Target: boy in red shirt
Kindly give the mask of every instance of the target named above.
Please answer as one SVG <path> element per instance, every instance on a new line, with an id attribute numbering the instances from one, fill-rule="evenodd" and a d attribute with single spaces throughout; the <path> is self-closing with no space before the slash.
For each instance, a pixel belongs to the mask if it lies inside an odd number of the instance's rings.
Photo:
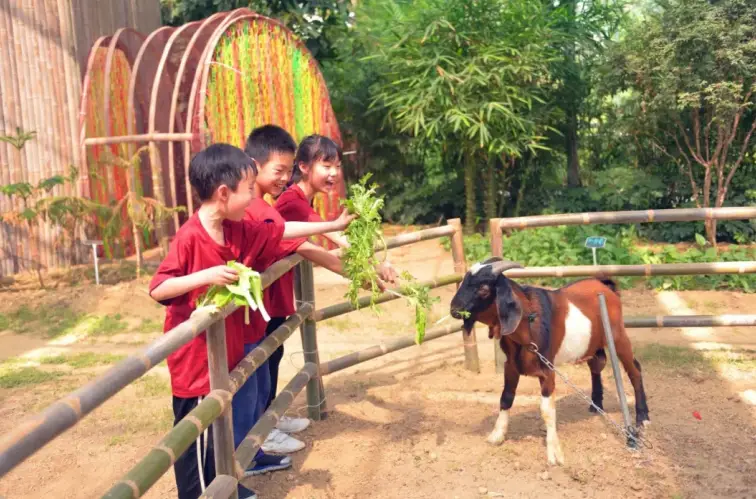
<path id="1" fill-rule="evenodd" d="M 254 184 L 255 198 L 247 211 L 248 219 L 258 221 L 271 220 L 282 224 L 285 219 L 262 198 L 267 194 L 275 198 L 283 192 L 292 173 L 297 145 L 289 133 L 276 125 L 265 125 L 252 131 L 246 141 L 245 152 L 255 160 L 259 171 Z M 245 350 L 250 352 L 266 336 L 272 333 L 295 311 L 292 275 L 290 271 L 264 291 L 264 304 L 271 317 L 266 326 L 261 319 L 246 329 Z M 343 268 L 341 260 L 321 247 L 303 239 L 281 242 L 278 255 L 266 262 L 260 261 L 260 272 L 276 261 L 295 252 L 306 259 L 343 276 Z M 285 454 L 303 449 L 305 444 L 287 434 L 304 430 L 309 424 L 309 419 L 283 416 L 274 430 L 268 436 L 261 448 L 266 452 Z M 265 373 L 258 376 L 261 383 L 257 405 L 249 404 L 250 417 L 256 421 L 272 403 L 277 391 L 278 372 L 284 349 L 283 344 L 271 355 L 266 364 L 258 369 L 269 368 L 270 386 L 265 386 Z M 284 223 L 305 222 L 309 225 L 319 225 L 324 222 L 307 204 L 313 216 L 295 218 Z M 395 271 L 387 265 L 380 268 L 382 278 L 391 282 L 395 280 Z M 339 227 L 325 235 L 336 238 L 345 246 L 346 241 L 338 232 L 346 227 Z"/>
<path id="2" fill-rule="evenodd" d="M 224 285 L 238 281 L 238 273 L 225 264 L 231 260 L 246 262 L 266 261 L 276 254 L 282 237 L 303 237 L 316 229 L 322 232 L 332 230 L 340 224 L 282 224 L 244 220 L 245 210 L 252 200 L 254 179 L 256 174 L 254 162 L 242 150 L 227 144 L 215 144 L 198 153 L 191 161 L 189 175 L 191 184 L 202 205 L 178 231 L 166 257 L 161 263 L 149 286 L 150 297 L 167 306 L 164 332 L 169 331 L 188 319 L 195 309 L 197 300 L 211 284 Z M 210 391 L 206 337 L 204 332 L 166 358 L 172 381 L 174 425 L 195 408 Z M 215 476 L 212 431 L 207 431 L 174 464 L 179 499 L 197 499 Z M 244 311 L 240 309 L 225 319 L 228 369 L 233 369 L 244 356 Z M 248 499 L 257 497 L 253 492 L 239 487 L 240 498 Z M 247 402 L 244 397 L 234 396 L 232 411 L 240 410 L 238 401 Z"/>

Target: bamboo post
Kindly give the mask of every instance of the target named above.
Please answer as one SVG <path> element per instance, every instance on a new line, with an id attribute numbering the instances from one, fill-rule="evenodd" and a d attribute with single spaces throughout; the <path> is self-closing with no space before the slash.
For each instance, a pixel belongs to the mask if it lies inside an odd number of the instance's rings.
<path id="1" fill-rule="evenodd" d="M 493 257 L 503 258 L 502 235 L 500 227 L 502 219 L 498 218 L 489 220 L 489 231 L 491 247 L 491 253 Z M 499 344 L 494 338 L 494 346 L 495 369 L 497 373 L 503 373 L 506 357 Z"/>
<path id="2" fill-rule="evenodd" d="M 451 249 L 455 273 L 464 275 L 467 269 L 464 250 L 463 231 L 461 220 L 457 218 L 448 220 L 448 225 L 454 228 L 455 232 L 451 235 Z M 464 350 L 465 365 L 465 369 L 478 373 L 480 372 L 478 349 L 475 329 L 473 328 L 468 336 L 462 332 L 462 338 Z M 459 282 L 456 287 L 459 288 Z"/>
<path id="3" fill-rule="evenodd" d="M 221 390 L 231 393 L 231 383 L 229 375 L 226 340 L 225 320 L 219 320 L 210 327 L 206 334 L 207 340 L 208 364 L 211 390 Z M 215 465 L 217 475 L 234 475 L 235 471 L 234 465 L 235 461 L 234 456 L 235 452 L 232 415 L 232 408 L 230 403 L 212 425 L 214 443 Z M 231 498 L 238 499 L 238 493 L 232 493 Z"/>
<path id="4" fill-rule="evenodd" d="M 318 421 L 322 419 L 322 413 L 325 412 L 325 396 L 324 389 L 321 385 L 320 376 L 319 374 L 311 379 L 307 385 L 307 392 L 308 415 L 311 420 Z M 302 343 L 305 362 L 309 362 L 319 366 L 319 356 L 318 352 L 316 323 L 313 318 L 307 318 L 303 323 L 301 329 Z M 314 280 L 312 263 L 308 261 L 303 261 L 299 266 L 299 280 L 301 292 L 301 300 L 305 303 L 311 303 L 314 305 L 315 300 L 314 291 Z"/>
<path id="5" fill-rule="evenodd" d="M 605 296 L 600 292 L 598 296 L 601 317 L 614 376 L 619 400 L 626 429 L 633 437 L 636 433 L 631 421 L 628 407 L 623 385 L 622 374 L 620 368 L 607 308 Z M 628 436 L 626 445 L 630 448 L 635 448 L 636 444 L 634 439 Z"/>
<path id="6" fill-rule="evenodd" d="M 732 315 L 699 315 L 677 316 L 635 317 L 625 317 L 624 324 L 626 328 L 656 328 L 679 327 L 741 327 L 756 326 L 756 315 L 752 314 L 734 314 Z"/>
<path id="7" fill-rule="evenodd" d="M 230 499 L 237 490 L 238 481 L 235 477 L 227 475 L 217 475 L 205 491 L 200 497 L 200 499 L 204 498 L 207 499 Z"/>

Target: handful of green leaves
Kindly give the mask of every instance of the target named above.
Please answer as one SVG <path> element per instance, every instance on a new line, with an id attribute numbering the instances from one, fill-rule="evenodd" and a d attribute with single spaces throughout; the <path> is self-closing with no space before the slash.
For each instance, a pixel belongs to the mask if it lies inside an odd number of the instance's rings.
<path id="1" fill-rule="evenodd" d="M 359 217 L 351 222 L 344 232 L 350 246 L 343 252 L 343 263 L 345 275 L 350 279 L 348 291 L 345 296 L 355 308 L 359 307 L 358 301 L 360 289 L 367 284 L 371 291 L 371 308 L 377 310 L 374 301 L 380 294 L 376 266 L 381 263 L 376 256 L 374 249 L 377 241 L 385 242 L 381 228 L 382 219 L 380 213 L 384 205 L 384 197 L 377 195 L 377 184 L 367 185 L 372 174 L 366 174 L 358 183 L 350 186 L 351 196 L 343 204 L 351 214 L 355 214 Z M 402 278 L 405 282 L 400 289 L 403 296 L 415 310 L 416 343 L 421 344 L 424 338 L 427 325 L 427 313 L 434 302 L 440 300 L 430 296 L 430 287 L 420 286 L 407 271 L 402 273 Z"/>
<path id="2" fill-rule="evenodd" d="M 261 279 L 259 273 L 236 261 L 229 261 L 226 265 L 238 271 L 240 279 L 234 284 L 228 284 L 224 286 L 212 285 L 198 301 L 198 307 L 214 305 L 220 310 L 232 302 L 245 308 L 245 323 L 249 325 L 249 310 L 259 311 L 267 323 L 271 319 L 264 306 Z"/>
<path id="3" fill-rule="evenodd" d="M 360 182 L 350 187 L 351 195 L 343 204 L 351 214 L 358 214 L 357 218 L 348 225 L 344 232 L 350 247 L 345 248 L 343 260 L 344 272 L 350 280 L 348 291 L 346 296 L 356 308 L 360 289 L 366 284 L 370 285 L 373 301 L 380 293 L 378 282 L 378 274 L 375 267 L 380 263 L 376 257 L 374 251 L 376 239 L 383 240 L 381 228 L 381 218 L 380 211 L 384 205 L 384 199 L 376 194 L 377 185 L 368 186 L 367 183 L 372 174 L 366 174 Z"/>

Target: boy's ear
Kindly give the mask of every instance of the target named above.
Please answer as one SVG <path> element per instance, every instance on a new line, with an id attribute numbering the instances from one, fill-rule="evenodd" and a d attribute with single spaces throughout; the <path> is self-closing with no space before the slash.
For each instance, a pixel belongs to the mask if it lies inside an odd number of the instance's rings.
<path id="1" fill-rule="evenodd" d="M 255 158 L 251 158 L 252 162 L 252 174 L 256 177 L 259 173 L 260 167 L 261 167 L 259 163 Z"/>
<path id="2" fill-rule="evenodd" d="M 228 185 L 224 184 L 221 184 L 217 189 L 216 191 L 217 199 L 222 202 L 226 202 L 229 198 L 231 193 L 231 190 Z"/>

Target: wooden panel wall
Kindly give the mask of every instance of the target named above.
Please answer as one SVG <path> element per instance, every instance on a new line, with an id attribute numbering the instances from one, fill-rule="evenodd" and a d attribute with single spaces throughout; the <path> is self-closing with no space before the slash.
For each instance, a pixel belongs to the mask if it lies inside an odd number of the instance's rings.
<path id="1" fill-rule="evenodd" d="M 82 79 L 90 48 L 98 37 L 112 34 L 121 27 L 132 27 L 147 34 L 160 26 L 160 0 L 0 0 L 0 135 L 15 135 L 17 126 L 26 131 L 37 131 L 37 136 L 20 151 L 9 144 L 0 141 L 0 185 L 26 181 L 34 184 L 53 175 L 67 173 L 69 165 L 79 165 L 79 104 Z M 2 224 L 0 228 L 0 274 L 9 275 L 32 267 L 38 263 L 47 268 L 67 265 L 66 249 L 59 244 L 60 235 L 53 228 L 43 224 L 34 228 L 31 236 L 18 227 Z M 14 208 L 8 198 L 0 194 L 0 211 L 5 212 Z"/>

